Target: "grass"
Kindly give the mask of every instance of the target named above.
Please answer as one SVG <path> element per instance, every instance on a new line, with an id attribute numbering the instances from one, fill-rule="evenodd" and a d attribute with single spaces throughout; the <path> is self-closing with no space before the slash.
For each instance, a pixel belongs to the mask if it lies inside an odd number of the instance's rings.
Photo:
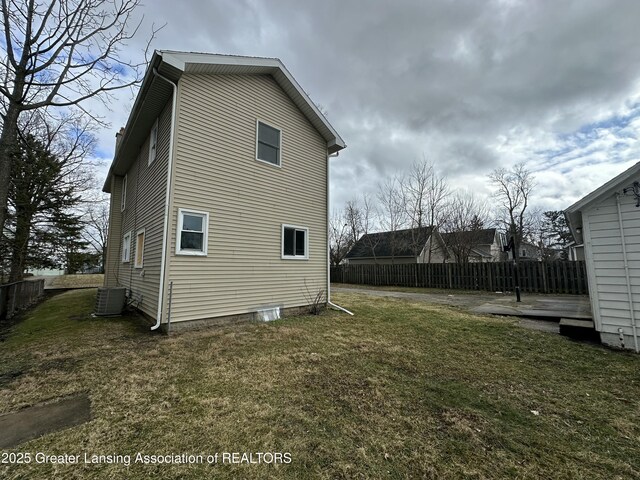
<path id="1" fill-rule="evenodd" d="M 560 336 L 522 329 L 513 320 L 469 315 L 449 308 L 394 299 L 339 294 L 333 300 L 355 312 L 354 318 L 335 311 L 316 317 L 298 317 L 270 323 L 226 327 L 168 337 L 153 335 L 137 316 L 108 319 L 90 318 L 95 291 L 66 292 L 47 301 L 16 326 L 0 348 L 0 410 L 4 412 L 79 391 L 89 392 L 94 415 L 91 422 L 25 443 L 13 451 L 55 453 L 136 454 L 243 452 L 291 452 L 292 462 L 287 465 L 73 465 L 33 464 L 16 466 L 0 465 L 1 478 L 372 478 L 637 478 L 640 474 L 640 356 L 570 341 Z"/>
<path id="2" fill-rule="evenodd" d="M 68 275 L 57 276 L 52 278 L 50 286 L 56 288 L 72 288 L 85 287 L 85 288 L 102 286 L 104 282 L 104 274 L 72 274 Z"/>
<path id="3" fill-rule="evenodd" d="M 435 288 L 412 287 L 394 286 L 378 286 L 362 284 L 355 284 L 333 283 L 332 282 L 331 287 L 341 288 L 356 289 L 373 290 L 392 291 L 410 293 L 435 294 L 476 295 L 486 295 L 494 293 L 482 290 L 445 289 Z"/>

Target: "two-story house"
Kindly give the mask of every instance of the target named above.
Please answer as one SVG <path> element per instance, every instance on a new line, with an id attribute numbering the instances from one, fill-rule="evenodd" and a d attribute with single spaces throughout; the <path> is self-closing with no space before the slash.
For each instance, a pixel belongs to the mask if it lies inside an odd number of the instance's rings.
<path id="1" fill-rule="evenodd" d="M 126 287 L 129 301 L 156 322 L 152 328 L 189 326 L 255 317 L 258 311 L 277 315 L 299 310 L 313 302 L 315 295 L 322 290 L 324 302 L 328 301 L 328 201 L 329 157 L 346 147 L 343 141 L 279 59 L 163 51 L 154 53 L 127 123 L 118 136 L 115 156 L 103 189 L 111 195 L 108 240 L 105 267 L 105 285 Z"/>

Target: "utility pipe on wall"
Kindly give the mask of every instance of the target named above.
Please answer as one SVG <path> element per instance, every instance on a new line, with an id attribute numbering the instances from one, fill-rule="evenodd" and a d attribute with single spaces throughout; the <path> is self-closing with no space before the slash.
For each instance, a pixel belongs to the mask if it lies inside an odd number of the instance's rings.
<path id="1" fill-rule="evenodd" d="M 164 213 L 163 228 L 163 233 L 160 274 L 160 280 L 156 322 L 150 329 L 155 330 L 159 328 L 162 320 L 162 307 L 164 295 L 167 244 L 169 243 L 167 239 L 169 218 L 170 195 L 172 175 L 173 153 L 174 132 L 177 112 L 176 113 L 177 103 L 177 85 L 172 81 L 158 73 L 154 66 L 153 74 L 157 77 L 167 82 L 171 85 L 173 90 L 172 105 L 172 114 L 171 118 L 167 176 Z"/>
<path id="2" fill-rule="evenodd" d="M 630 315 L 630 319 L 634 343 L 635 352 L 640 353 L 636 328 L 636 322 L 631 285 L 631 281 L 628 263 L 628 259 L 627 255 L 623 221 L 620 200 L 620 195 L 616 195 L 616 201 L 620 233 L 623 258 L 625 273 Z"/>
<path id="3" fill-rule="evenodd" d="M 330 159 L 338 156 L 340 152 L 336 152 L 334 155 L 330 155 L 327 150 L 326 161 L 327 159 L 326 172 L 326 214 L 327 230 L 326 234 L 327 242 L 327 304 L 329 306 L 353 316 L 354 314 L 348 310 L 331 302 L 331 296 L 330 294 L 331 290 L 330 267 L 331 262 L 330 255 L 330 192 L 329 188 L 330 172 Z"/>

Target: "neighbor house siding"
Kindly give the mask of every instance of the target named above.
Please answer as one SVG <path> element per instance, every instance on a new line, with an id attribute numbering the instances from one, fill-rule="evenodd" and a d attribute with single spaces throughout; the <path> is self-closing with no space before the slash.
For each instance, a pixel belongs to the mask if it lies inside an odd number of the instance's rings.
<path id="1" fill-rule="evenodd" d="M 268 305 L 291 307 L 308 305 L 319 290 L 327 290 L 327 171 L 326 142 L 270 76 L 198 75 L 184 74 L 180 81 L 179 92 L 170 236 L 170 263 L 168 279 L 172 284 L 171 323 L 247 313 Z M 179 208 L 209 212 L 208 253 L 207 257 L 176 255 L 176 228 Z M 281 129 L 281 166 L 277 167 L 256 160 L 256 120 Z M 308 228 L 309 260 L 281 260 L 282 223 Z"/>
<path id="2" fill-rule="evenodd" d="M 163 224 L 166 193 L 166 184 L 171 116 L 171 102 L 168 102 L 158 119 L 158 128 L 157 151 L 155 160 L 149 166 L 149 135 L 141 144 L 137 158 L 127 172 L 126 208 L 120 215 L 122 225 L 119 241 L 121 252 L 123 236 L 130 231 L 132 236 L 130 262 L 122 263 L 120 253 L 118 255 L 117 284 L 128 288 L 131 292 L 133 304 L 138 306 L 140 310 L 152 317 L 156 317 L 159 286 L 162 244 Z M 142 268 L 135 268 L 134 264 L 136 253 L 136 232 L 145 229 L 144 255 Z M 118 212 L 120 214 L 120 196 L 112 192 L 112 205 L 115 196 Z"/>
<path id="3" fill-rule="evenodd" d="M 104 283 L 104 287 L 114 287 L 118 285 L 118 270 L 120 266 L 122 233 L 121 197 L 123 177 L 111 176 L 111 191 L 106 253 L 104 261 L 105 272 Z"/>
<path id="4" fill-rule="evenodd" d="M 625 269 L 622 242 L 625 244 L 630 277 L 632 302 L 636 320 L 640 318 L 640 220 L 639 209 L 635 207 L 635 198 L 628 196 L 620 197 L 623 231 L 621 232 L 615 196 L 610 197 L 582 212 L 585 237 L 586 252 L 589 258 L 590 292 L 596 306 L 593 310 L 597 326 L 602 333 L 618 334 L 618 329 L 622 328 L 624 335 L 633 335 L 630 324 L 631 314 Z"/>

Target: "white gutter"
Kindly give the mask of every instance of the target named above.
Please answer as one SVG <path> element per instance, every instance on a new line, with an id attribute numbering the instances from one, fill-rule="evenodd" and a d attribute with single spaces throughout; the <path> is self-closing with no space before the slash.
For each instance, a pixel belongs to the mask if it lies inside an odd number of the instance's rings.
<path id="1" fill-rule="evenodd" d="M 177 111 L 176 112 L 177 102 L 177 84 L 158 73 L 154 66 L 153 74 L 159 78 L 164 80 L 170 84 L 173 90 L 172 105 L 172 114 L 171 118 L 167 176 L 163 228 L 163 235 L 160 274 L 160 280 L 156 322 L 150 329 L 155 330 L 159 328 L 162 320 L 162 308 L 164 293 L 166 263 L 167 241 L 169 217 L 171 183 L 172 179 L 173 149 L 174 136 Z"/>
<path id="2" fill-rule="evenodd" d="M 635 352 L 640 353 L 638 342 L 638 338 L 636 328 L 636 322 L 631 286 L 631 282 L 626 249 L 626 244 L 624 236 L 622 213 L 621 212 L 620 195 L 616 195 L 616 201 L 619 225 L 620 230 L 622 251 L 625 273 L 629 306 L 631 327 L 633 335 Z"/>
<path id="3" fill-rule="evenodd" d="M 330 191 L 329 187 L 330 173 L 330 158 L 339 156 L 337 151 L 334 155 L 330 155 L 327 149 L 326 161 L 327 159 L 326 176 L 326 203 L 327 207 L 326 212 L 327 230 L 326 234 L 327 242 L 327 304 L 332 307 L 353 316 L 354 314 L 348 310 L 331 302 L 330 297 L 331 290 L 330 267 L 331 260 L 330 259 Z"/>

